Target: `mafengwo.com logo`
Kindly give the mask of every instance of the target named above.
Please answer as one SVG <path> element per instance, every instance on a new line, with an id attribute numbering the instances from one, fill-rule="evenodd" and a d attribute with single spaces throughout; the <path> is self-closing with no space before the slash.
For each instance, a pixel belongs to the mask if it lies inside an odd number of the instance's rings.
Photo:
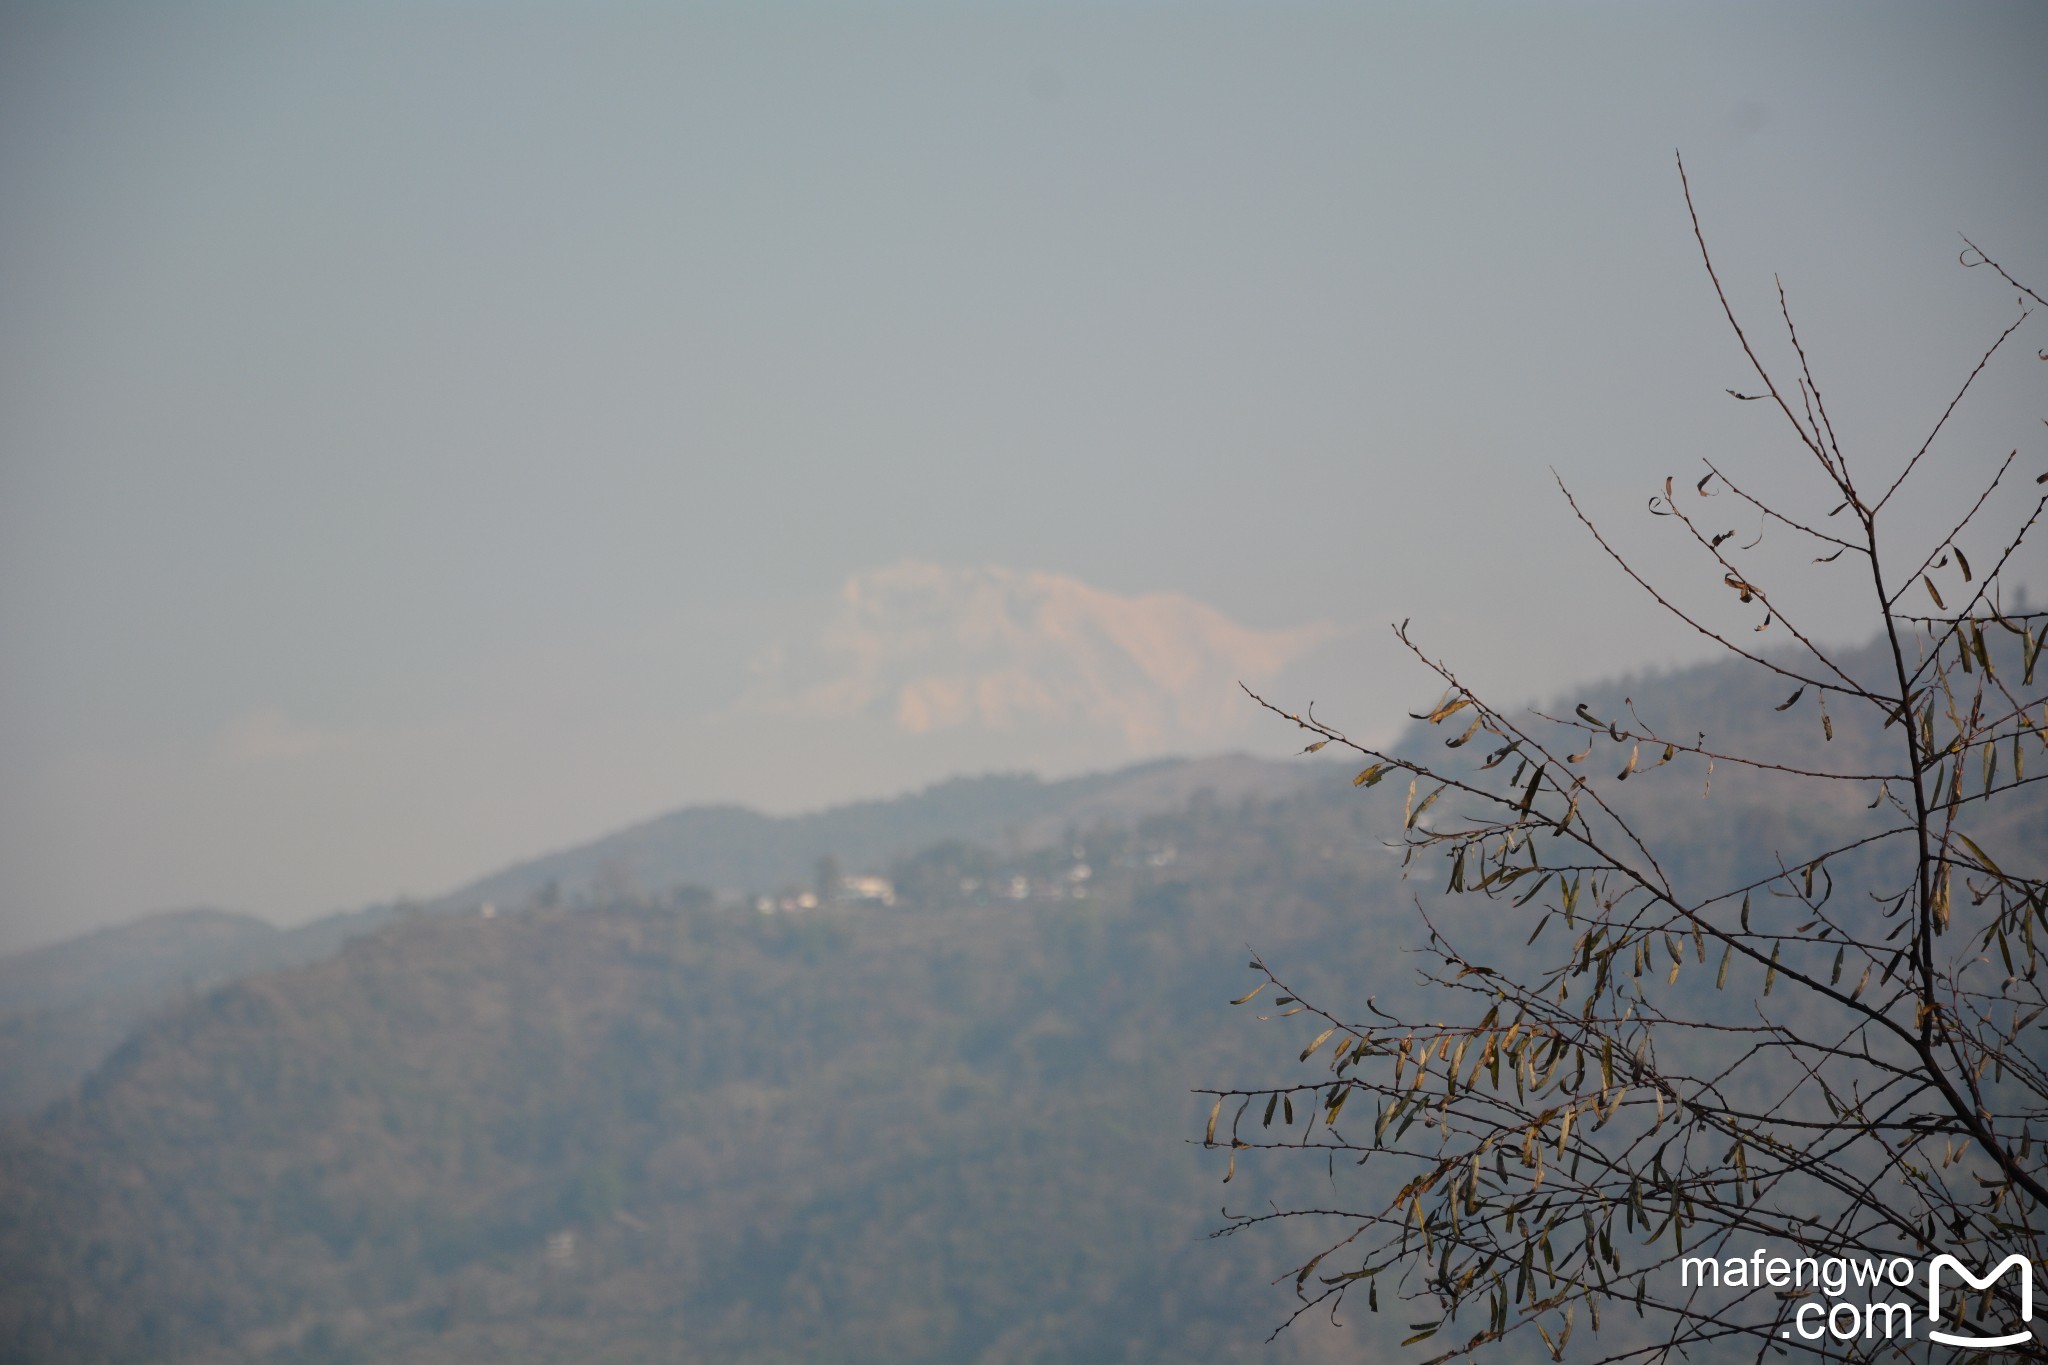
<path id="1" fill-rule="evenodd" d="M 2001 1349 L 2032 1341 L 2033 1265 L 2022 1255 L 2012 1253 L 1981 1277 L 1954 1255 L 1937 1255 L 1922 1268 L 1906 1257 L 1780 1257 L 1758 1248 L 1749 1258 L 1681 1257 L 1681 1285 L 1686 1288 L 1772 1289 L 1789 1298 L 1802 1293 L 1826 1297 L 1800 1303 L 1780 1336 L 1814 1342 L 1828 1337 L 1836 1342 L 1915 1339 L 1916 1303 L 1924 1303 L 1925 1338 L 1938 1344 L 1975 1349 Z M 1973 1295 L 1984 1312 L 1995 1306 L 1991 1290 L 2014 1272 L 2017 1288 L 2001 1301 L 2017 1297 L 2019 1322 L 2000 1332 L 1963 1321 Z M 1943 1289 L 1952 1292 L 1953 1304 L 1944 1327 Z"/>

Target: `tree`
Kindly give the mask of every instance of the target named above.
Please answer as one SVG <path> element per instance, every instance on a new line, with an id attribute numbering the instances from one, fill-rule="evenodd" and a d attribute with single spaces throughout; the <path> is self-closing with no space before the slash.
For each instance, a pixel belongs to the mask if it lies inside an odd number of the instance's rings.
<path id="1" fill-rule="evenodd" d="M 1822 496 L 1775 495 L 1732 467 L 1664 483 L 1648 509 L 1694 549 L 1720 601 L 1701 608 L 1638 571 L 1558 482 L 1568 506 L 1622 573 L 1772 688 L 1750 728 L 1768 743 L 1742 752 L 1636 703 L 1514 716 L 1476 693 L 1400 626 L 1396 636 L 1445 686 L 1441 701 L 1416 717 L 1447 745 L 1372 747 L 1317 718 L 1253 699 L 1365 764 L 1354 782 L 1386 802 L 1405 789 L 1399 836 L 1405 876 L 1446 875 L 1441 896 L 1418 897 L 1421 1006 L 1312 1000 L 1256 955 L 1252 994 L 1301 1035 L 1296 1070 L 1253 1087 L 1214 1087 L 1203 1145 L 1227 1151 L 1226 1182 L 1243 1163 L 1306 1156 L 1335 1176 L 1340 1155 L 1365 1168 L 1357 1203 L 1230 1214 L 1218 1237 L 1276 1223 L 1318 1223 L 1318 1253 L 1295 1268 L 1296 1313 L 1398 1297 L 1440 1360 L 1535 1337 L 1558 1360 L 1578 1331 L 1600 1360 L 1652 1359 L 1710 1343 L 1819 1354 L 1947 1351 L 1979 1360 L 1987 1337 L 2017 1358 L 2048 1358 L 2024 1329 L 2022 1278 L 2048 1254 L 2048 1002 L 2040 969 L 2048 922 L 2040 791 L 2048 766 L 2048 706 L 2037 680 L 2048 613 L 2006 609 L 1999 583 L 2048 506 L 2036 487 L 2014 496 L 2016 450 L 1937 541 L 1894 549 L 1900 490 L 1931 481 L 1930 449 L 1976 381 L 2042 300 L 1966 240 L 1962 263 L 2019 291 L 2019 316 L 1990 344 L 1912 458 L 1883 471 L 1843 451 L 1779 285 L 1789 362 L 1780 370 L 1760 358 L 1716 274 L 1681 165 L 1680 178 L 1706 274 L 1760 391 L 1734 394 L 1783 422 Z M 1857 574 L 1879 645 L 1862 653 L 1825 647 L 1780 570 L 1759 569 L 1758 541 L 1725 530 L 1731 510 L 1806 549 L 1804 574 Z M 1672 840 L 1674 782 L 1697 812 L 1726 801 L 1731 779 L 1786 819 L 1717 858 Z M 1944 1255 L 1976 1276 L 2010 1272 L 1967 1290 Z M 1460 905 L 1485 914 L 1455 927 Z"/>

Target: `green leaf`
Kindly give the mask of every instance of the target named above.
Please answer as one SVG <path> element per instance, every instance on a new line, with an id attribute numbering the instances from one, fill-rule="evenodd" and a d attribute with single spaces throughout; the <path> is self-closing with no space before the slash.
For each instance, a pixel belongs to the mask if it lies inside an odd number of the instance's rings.
<path id="1" fill-rule="evenodd" d="M 2003 881 L 2006 877 L 1996 862 L 1977 844 L 1968 836 L 1960 831 L 1956 831 L 1956 836 L 1980 862 L 1985 868 Z"/>

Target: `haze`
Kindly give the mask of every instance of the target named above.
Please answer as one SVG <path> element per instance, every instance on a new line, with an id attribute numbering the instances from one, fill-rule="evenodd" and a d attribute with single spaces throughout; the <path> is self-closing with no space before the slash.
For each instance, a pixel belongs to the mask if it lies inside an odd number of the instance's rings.
<path id="1" fill-rule="evenodd" d="M 498 865 L 691 802 L 735 801 L 787 812 L 996 768 L 1064 774 L 1153 754 L 1298 748 L 1235 690 L 1240 679 L 1374 733 L 1435 692 L 1384 631 L 1402 617 L 1481 685 L 1536 700 L 1585 679 L 1702 657 L 1609 568 L 1557 495 L 1553 468 L 1631 551 L 1670 569 L 1644 499 L 1709 455 L 1800 485 L 1781 419 L 1723 393 L 1751 381 L 1701 270 L 1672 155 L 1682 150 L 1720 275 L 1757 336 L 1776 350 L 1774 273 L 1782 277 L 1851 457 L 1891 470 L 1914 450 L 2013 307 L 2010 289 L 1956 265 L 1962 231 L 2027 280 L 2048 277 L 2048 18 L 2039 7 L 990 5 L 8 5 L 0 19 L 0 949 L 171 906 L 213 903 L 288 921 L 401 893 L 430 894 Z M 1901 530 L 1954 523 L 1966 480 L 2018 446 L 2030 474 L 2043 467 L 2039 365 L 1991 370 L 1941 446 L 1953 474 L 1900 508 Z M 1820 582 L 1814 602 L 1841 640 L 1864 638 L 1851 582 Z"/>

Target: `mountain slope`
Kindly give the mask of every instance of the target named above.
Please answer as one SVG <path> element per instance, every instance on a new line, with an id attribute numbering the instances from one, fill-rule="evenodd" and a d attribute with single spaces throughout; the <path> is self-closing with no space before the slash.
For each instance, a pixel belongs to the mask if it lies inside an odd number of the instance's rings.
<path id="1" fill-rule="evenodd" d="M 0 1113 L 31 1113 L 70 1088 L 105 1057 L 144 1014 L 180 994 L 208 989 L 230 978 L 291 960 L 278 952 L 282 935 L 274 926 L 250 916 L 206 909 L 165 912 L 48 947 L 0 958 Z"/>
<path id="2" fill-rule="evenodd" d="M 1238 756 L 1161 761 L 1049 783 L 1027 774 L 958 779 L 916 793 L 791 817 L 771 817 L 732 806 L 684 809 L 604 838 L 499 871 L 421 907 L 429 912 L 473 909 L 484 902 L 514 908 L 542 901 L 581 904 L 670 895 L 685 886 L 751 892 L 812 884 L 819 859 L 834 858 L 848 871 L 880 871 L 894 858 L 952 839 L 1004 849 L 1033 849 L 1058 841 L 1067 830 L 1178 809 L 1200 790 L 1229 801 L 1295 792 L 1309 776 L 1301 768 Z M 334 915 L 285 931 L 252 917 L 217 911 L 169 912 L 51 946 L 0 958 L 0 1114 L 31 1115 L 72 1089 L 142 1019 L 182 997 L 252 972 L 314 961 L 391 920 L 399 908 L 387 905 Z"/>
<path id="3" fill-rule="evenodd" d="M 1265 1356 L 1266 1291 L 1202 1236 L 1214 1215 L 1217 1169 L 1185 1141 L 1201 1116 L 1187 1089 L 1218 1063 L 1212 1030 L 1248 931 L 1285 952 L 1354 929 L 1379 850 L 1354 847 L 1353 810 L 1326 801 L 1261 808 L 1219 806 L 1085 844 L 1092 896 L 1018 903 L 839 908 L 806 916 L 635 907 L 422 918 L 390 926 L 321 963 L 225 986 L 141 1031 L 71 1100 L 0 1149 L 0 1357 L 23 1360 L 498 1360 L 885 1360 L 1296 1359 L 1320 1350 L 1312 1332 Z M 1336 965 L 1367 971 L 1371 936 L 1354 933 Z"/>

